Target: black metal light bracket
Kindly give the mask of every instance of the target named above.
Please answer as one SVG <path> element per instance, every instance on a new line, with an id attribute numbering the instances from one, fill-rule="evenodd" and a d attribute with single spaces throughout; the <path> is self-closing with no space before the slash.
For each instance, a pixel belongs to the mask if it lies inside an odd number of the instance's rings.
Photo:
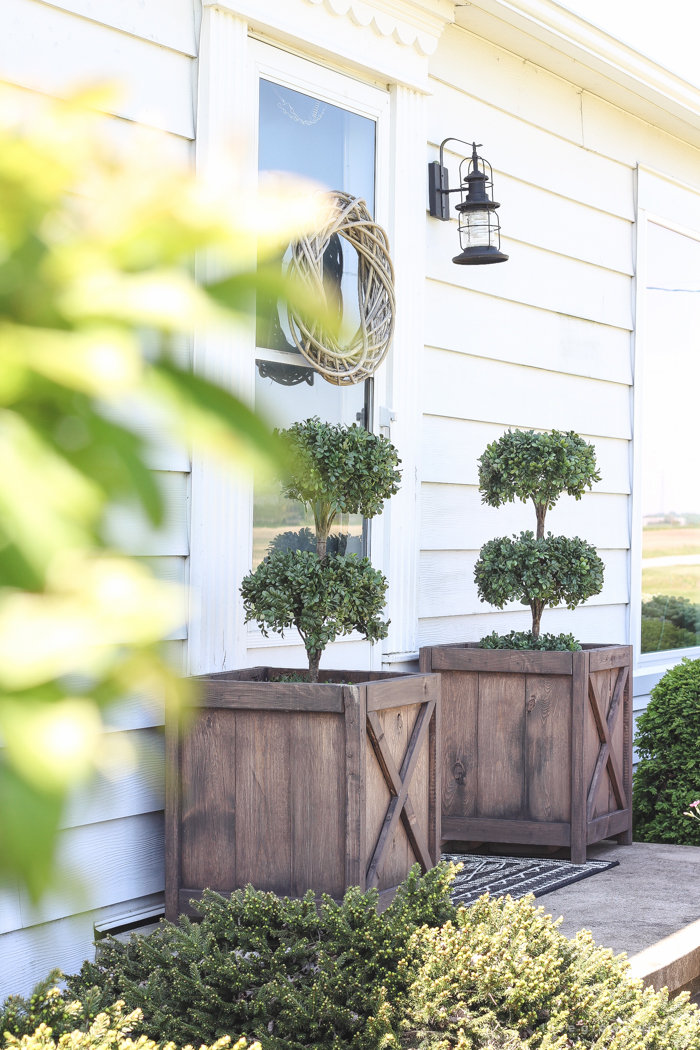
<path id="1" fill-rule="evenodd" d="M 481 144 L 467 142 L 454 137 L 448 137 L 440 143 L 439 161 L 429 163 L 429 215 L 445 222 L 450 220 L 449 194 L 458 192 L 461 197 L 456 209 L 460 217 L 460 241 L 464 250 L 452 260 L 457 264 L 477 265 L 507 261 L 509 257 L 500 250 L 500 223 L 495 211 L 501 206 L 488 195 L 493 192 L 493 177 L 490 163 L 476 153 Z M 449 189 L 449 171 L 444 164 L 444 146 L 451 140 L 471 147 L 471 157 L 463 159 L 460 164 L 458 188 Z M 467 218 L 467 213 L 487 213 L 488 219 L 487 224 L 481 223 L 481 229 L 488 229 L 488 241 L 488 245 L 470 243 L 469 225 L 475 221 Z M 463 176 L 462 171 L 466 162 L 468 171 Z M 463 233 L 467 239 L 467 246 L 463 240 Z"/>

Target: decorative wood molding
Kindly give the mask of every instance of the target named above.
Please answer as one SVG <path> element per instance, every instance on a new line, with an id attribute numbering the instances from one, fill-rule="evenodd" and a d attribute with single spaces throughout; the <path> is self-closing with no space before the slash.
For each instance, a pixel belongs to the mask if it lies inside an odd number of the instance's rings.
<path id="1" fill-rule="evenodd" d="M 310 4 L 325 7 L 330 13 L 347 17 L 356 25 L 370 27 L 380 36 L 391 37 L 400 45 L 414 47 L 419 54 L 426 56 L 434 54 L 445 25 L 454 21 L 454 5 L 448 0 L 434 0 L 430 2 L 418 0 L 373 0 L 372 4 L 363 0 L 304 0 Z"/>
<path id="2" fill-rule="evenodd" d="M 441 35 L 447 25 L 454 22 L 454 0 L 318 0 L 202 0 L 204 10 L 212 7 L 245 19 L 252 34 L 260 34 L 270 43 L 290 44 L 304 52 L 329 58 L 336 64 L 340 61 L 348 72 L 353 69 L 389 84 L 402 84 L 428 93 L 428 57 L 435 53 Z"/>

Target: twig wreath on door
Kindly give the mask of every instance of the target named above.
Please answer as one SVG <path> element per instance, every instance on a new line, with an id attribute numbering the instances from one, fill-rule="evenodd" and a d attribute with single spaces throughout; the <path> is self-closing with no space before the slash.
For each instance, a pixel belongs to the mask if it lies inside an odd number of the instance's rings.
<path id="1" fill-rule="evenodd" d="M 340 287 L 324 279 L 324 256 L 328 261 L 328 251 L 340 236 L 354 247 L 358 256 L 358 328 L 346 346 L 341 346 L 335 333 L 306 317 L 292 307 L 288 308 L 289 327 L 297 347 L 304 357 L 325 380 L 336 385 L 355 385 L 373 375 L 386 356 L 394 331 L 395 319 L 394 269 L 389 253 L 388 237 L 383 228 L 374 222 L 364 200 L 340 191 L 333 191 L 325 195 L 324 222 L 314 234 L 304 237 L 292 244 L 289 275 L 300 279 L 312 294 L 319 295 L 332 309 L 331 295 L 336 294 L 340 303 Z"/>

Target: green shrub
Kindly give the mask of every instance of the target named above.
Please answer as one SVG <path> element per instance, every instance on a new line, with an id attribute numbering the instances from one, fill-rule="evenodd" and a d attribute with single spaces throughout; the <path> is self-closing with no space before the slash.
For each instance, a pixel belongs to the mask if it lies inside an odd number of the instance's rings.
<path id="1" fill-rule="evenodd" d="M 108 1010 L 98 1015 L 86 1031 L 72 1030 L 59 1036 L 44 1022 L 34 1031 L 19 1038 L 9 1034 L 4 1045 L 15 1050 L 157 1050 L 157 1043 L 143 1038 L 134 1043 L 130 1033 L 141 1024 L 142 1014 L 137 1010 L 124 1016 L 123 1003 L 118 1002 Z M 198 1050 L 246 1050 L 246 1040 L 241 1038 L 232 1047 L 230 1037 L 225 1036 L 210 1047 L 201 1046 Z M 251 1045 L 247 1050 L 261 1050 L 258 1043 Z M 176 1050 L 171 1043 L 166 1050 Z M 77 1003 L 75 1007 L 80 1008 L 81 1004 Z M 190 1046 L 185 1050 L 194 1050 Z"/>
<path id="2" fill-rule="evenodd" d="M 283 635 L 285 629 L 296 627 L 305 645 L 309 664 L 311 681 L 317 680 L 321 655 L 326 646 L 338 637 L 357 630 L 372 642 L 387 636 L 389 623 L 380 619 L 385 602 L 387 580 L 379 570 L 373 568 L 369 559 L 350 555 L 328 556 L 321 560 L 315 552 L 288 549 L 274 551 L 242 582 L 241 591 L 245 613 L 245 622 L 256 621 L 265 637 L 270 629 Z"/>
<path id="3" fill-rule="evenodd" d="M 523 1050 L 700 1050 L 700 1019 L 684 995 L 673 1001 L 629 978 L 625 958 L 595 945 L 586 931 L 569 941 L 532 898 L 490 900 L 486 894 L 469 909 L 454 909 L 448 897 L 452 866 L 442 865 L 421 878 L 416 867 L 382 916 L 376 913 L 376 891 L 349 890 L 341 906 L 326 898 L 318 909 L 311 894 L 302 901 L 281 900 L 273 894 L 246 890 L 226 899 L 209 891 L 197 906 L 202 921 L 183 920 L 180 928 L 164 921 L 150 937 L 133 937 L 128 944 L 107 938 L 95 963 L 85 963 L 78 975 L 67 978 L 67 991 L 39 994 L 32 1009 L 16 1019 L 9 1045 L 24 1035 L 26 1050 L 136 1050 L 110 1036 L 101 1042 L 92 1035 L 98 1028 L 121 1032 L 127 1023 L 142 1037 L 175 1045 L 209 1043 L 241 1032 L 260 1041 L 262 1050 L 413 1050 Z M 53 1038 L 64 1037 L 56 1049 L 44 1032 L 29 1036 L 41 1020 L 54 1024 Z M 153 1044 L 137 1045 L 139 1050 L 156 1050 Z M 122 1021 L 122 1007 L 133 1013 Z"/>
<path id="4" fill-rule="evenodd" d="M 494 649 L 556 651 L 581 651 L 581 644 L 570 634 L 562 634 L 556 635 L 548 634 L 540 635 L 537 639 L 533 638 L 532 632 L 520 632 L 512 631 L 505 635 L 498 635 L 495 631 L 490 635 L 486 636 L 479 641 L 479 648 Z"/>
<path id="5" fill-rule="evenodd" d="M 389 908 L 377 915 L 377 893 L 349 889 L 341 905 L 326 897 L 318 910 L 311 892 L 300 902 L 249 889 L 226 898 L 209 891 L 196 906 L 201 922 L 183 919 L 180 927 L 163 922 L 150 937 L 132 938 L 129 945 L 107 938 L 95 963 L 85 963 L 79 974 L 67 979 L 67 997 L 80 999 L 97 987 L 105 1004 L 123 999 L 129 1010 L 140 1008 L 144 1015 L 139 1030 L 154 1040 L 172 1040 L 178 1044 L 211 1042 L 228 1033 L 259 1039 L 268 1050 L 289 1050 L 310 1046 L 357 1049 L 378 1047 L 392 1029 L 394 1012 L 406 991 L 405 978 L 398 970 L 410 937 L 417 927 L 439 925 L 456 914 L 449 898 L 450 867 L 442 865 L 421 877 L 416 865 Z"/>
<path id="6" fill-rule="evenodd" d="M 586 930 L 569 940 L 557 932 L 558 922 L 532 906 L 532 898 L 490 900 L 485 896 L 440 929 L 420 929 L 414 934 L 402 970 L 409 985 L 405 1016 L 401 1024 L 404 1046 L 436 1050 L 490 1048 L 541 1048 L 547 1050 L 593 1047 L 620 1050 L 697 1050 L 700 1046 L 700 1022 L 696 1009 L 687 1004 L 688 994 L 669 1002 L 667 991 L 657 992 L 628 977 L 626 959 L 596 945 Z"/>
<path id="7" fill-rule="evenodd" d="M 635 742 L 640 757 L 634 779 L 633 801 L 635 838 L 642 841 L 700 845 L 700 824 L 683 816 L 692 800 L 698 798 L 700 783 L 700 660 L 685 659 L 668 671 L 652 691 L 648 706 L 638 720 Z"/>

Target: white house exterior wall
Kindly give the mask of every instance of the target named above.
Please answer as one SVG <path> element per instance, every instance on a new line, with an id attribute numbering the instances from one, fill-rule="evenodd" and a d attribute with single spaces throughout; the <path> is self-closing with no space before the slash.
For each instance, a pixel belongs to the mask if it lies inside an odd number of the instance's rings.
<path id="1" fill-rule="evenodd" d="M 53 893 L 36 910 L 18 888 L 0 888 L 0 996 L 27 991 L 53 966 L 74 973 L 90 951 L 95 922 L 117 922 L 135 913 L 157 912 L 163 900 L 163 784 L 162 705 L 157 699 L 133 699 L 107 714 L 111 731 L 125 734 L 145 757 L 141 770 L 114 784 L 104 779 L 76 794 L 59 834 L 59 852 L 72 890 Z M 193 157 L 197 77 L 198 5 L 186 0 L 73 0 L 49 4 L 32 0 L 5 0 L 0 38 L 0 78 L 26 94 L 38 92 L 60 95 L 91 82 L 111 79 L 123 86 L 113 106 L 115 135 L 123 137 L 140 128 L 160 137 L 177 157 Z M 189 454 L 164 442 L 153 419 L 142 419 L 139 425 L 150 443 L 149 461 L 161 481 L 167 512 L 167 526 L 155 531 L 131 508 L 121 508 L 112 515 L 109 528 L 133 554 L 147 556 L 159 576 L 186 583 L 189 548 Z M 179 631 L 169 644 L 174 660 L 182 662 L 186 631 Z"/>
<path id="2" fill-rule="evenodd" d="M 403 459 L 404 485 L 373 533 L 373 559 L 389 576 L 392 629 L 382 651 L 354 638 L 333 645 L 326 666 L 411 667 L 421 644 L 477 638 L 489 631 L 526 627 L 528 612 L 517 605 L 490 612 L 479 602 L 471 574 L 478 549 L 489 537 L 532 527 L 532 509 L 518 504 L 495 512 L 479 503 L 476 460 L 487 444 L 509 427 L 575 429 L 596 444 L 603 481 L 578 503 L 565 497 L 547 519 L 551 529 L 593 541 L 607 565 L 604 591 L 580 609 L 547 611 L 545 630 L 572 630 L 585 641 L 633 641 L 632 591 L 634 388 L 639 164 L 672 176 L 668 220 L 681 213 L 700 230 L 700 198 L 679 184 L 700 187 L 700 109 L 694 89 L 683 89 L 648 67 L 648 85 L 631 59 L 598 35 L 599 53 L 585 61 L 578 23 L 562 27 L 562 9 L 546 0 L 479 0 L 458 10 L 450 0 L 206 0 L 203 15 L 198 0 L 5 0 L 0 52 L 0 77 L 24 91 L 62 94 L 72 85 L 107 76 L 127 87 L 114 107 L 115 127 L 122 135 L 143 124 L 202 167 L 229 141 L 247 142 L 242 179 L 254 177 L 253 67 L 261 54 L 287 67 L 307 62 L 312 81 L 323 69 L 387 100 L 378 197 L 397 269 L 398 330 L 388 362 L 377 375 L 375 403 L 397 413 L 390 433 Z M 142 772 L 114 786 L 103 782 L 75 798 L 61 834 L 61 851 L 81 894 L 57 894 L 33 910 L 17 888 L 0 892 L 0 995 L 26 990 L 53 965 L 74 971 L 90 950 L 93 925 L 155 910 L 162 900 L 162 710 L 157 699 L 134 699 L 110 713 L 110 731 L 130 734 L 151 758 Z M 142 421 L 152 438 L 151 467 L 159 472 L 171 516 L 167 527 L 154 533 L 132 511 L 115 512 L 110 527 L 133 553 L 152 557 L 162 575 L 193 583 L 188 633 L 169 644 L 191 674 L 256 663 L 303 664 L 303 650 L 295 638 L 265 640 L 243 626 L 237 586 L 250 565 L 252 511 L 250 479 L 230 480 L 198 454 L 163 446 L 153 421 Z M 493 165 L 508 264 L 494 267 L 456 267 L 457 227 L 427 217 L 425 173 L 443 137 L 476 139 Z M 194 339 L 194 366 L 252 399 L 255 348 L 252 330 Z M 663 669 L 641 666 L 635 680 L 638 710 Z M 447 150 L 453 186 L 460 156 Z M 655 176 L 644 191 L 653 212 Z"/>

